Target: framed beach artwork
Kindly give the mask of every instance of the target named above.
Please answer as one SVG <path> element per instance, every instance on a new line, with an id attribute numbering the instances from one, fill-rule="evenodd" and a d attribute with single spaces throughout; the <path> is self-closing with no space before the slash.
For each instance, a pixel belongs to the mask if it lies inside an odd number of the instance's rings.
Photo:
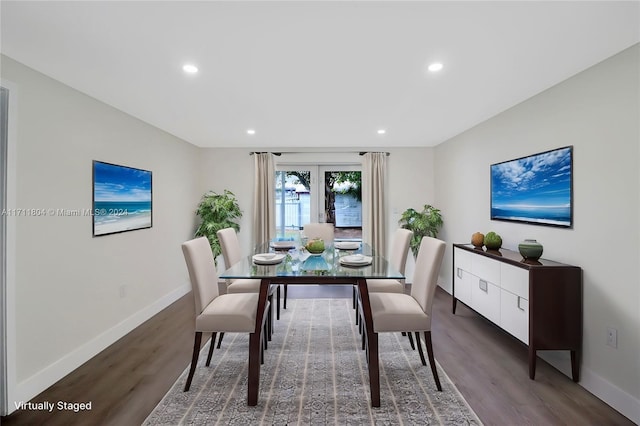
<path id="1" fill-rule="evenodd" d="M 93 221 L 93 236 L 100 236 L 152 227 L 152 172 L 140 169 L 93 160 L 93 205 L 92 209 Z"/>
<path id="2" fill-rule="evenodd" d="M 491 219 L 496 220 L 520 222 L 541 225 L 570 228 L 573 224 L 573 146 L 565 147 L 491 165 Z"/>

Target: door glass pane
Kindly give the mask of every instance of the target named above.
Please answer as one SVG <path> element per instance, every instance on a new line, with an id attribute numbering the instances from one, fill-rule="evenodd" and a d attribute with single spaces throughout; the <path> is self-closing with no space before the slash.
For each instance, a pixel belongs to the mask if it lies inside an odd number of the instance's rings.
<path id="1" fill-rule="evenodd" d="M 362 240 L 362 209 L 361 202 L 362 198 L 361 183 L 361 171 L 335 170 L 326 170 L 323 174 L 324 192 L 323 190 L 324 202 L 320 205 L 324 205 L 324 215 L 326 222 L 333 223 L 335 227 L 335 239 L 348 240 L 353 239 Z"/>
<path id="2" fill-rule="evenodd" d="M 311 174 L 310 170 L 288 170 L 288 171 L 276 171 L 276 237 L 283 239 L 292 238 L 296 236 L 304 224 L 311 222 Z"/>

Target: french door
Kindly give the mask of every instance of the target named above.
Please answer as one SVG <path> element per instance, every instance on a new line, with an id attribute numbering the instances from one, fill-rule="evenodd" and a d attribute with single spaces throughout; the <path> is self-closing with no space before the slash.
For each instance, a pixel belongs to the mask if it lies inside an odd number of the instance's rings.
<path id="1" fill-rule="evenodd" d="M 276 233 L 278 238 L 286 238 L 295 235 L 306 223 L 315 222 L 328 222 L 333 223 L 336 229 L 336 239 L 361 239 L 362 235 L 361 184 L 361 165 L 280 164 L 276 168 Z"/>

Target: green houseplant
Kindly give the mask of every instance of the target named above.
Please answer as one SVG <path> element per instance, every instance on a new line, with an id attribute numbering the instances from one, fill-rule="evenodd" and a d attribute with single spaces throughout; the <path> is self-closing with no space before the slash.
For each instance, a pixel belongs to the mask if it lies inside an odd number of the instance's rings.
<path id="1" fill-rule="evenodd" d="M 424 236 L 428 236 L 436 238 L 439 230 L 443 224 L 443 220 L 439 209 L 425 203 L 422 211 L 417 211 L 411 207 L 404 211 L 398 223 L 404 228 L 412 231 L 413 235 L 410 244 L 414 257 L 417 256 L 421 241 Z"/>
<path id="2" fill-rule="evenodd" d="M 217 237 L 217 231 L 229 227 L 239 231 L 241 226 L 237 222 L 242 216 L 242 212 L 235 196 L 231 191 L 225 190 L 223 194 L 220 194 L 210 191 L 204 194 L 198 206 L 196 213 L 200 218 L 201 222 L 195 233 L 196 237 L 203 236 L 207 237 L 213 251 L 214 259 L 222 253 L 221 247 Z"/>

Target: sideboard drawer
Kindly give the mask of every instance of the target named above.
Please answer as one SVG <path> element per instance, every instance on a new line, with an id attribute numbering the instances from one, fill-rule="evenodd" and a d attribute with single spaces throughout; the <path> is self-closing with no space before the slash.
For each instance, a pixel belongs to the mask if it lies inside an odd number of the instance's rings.
<path id="1" fill-rule="evenodd" d="M 471 298 L 473 302 L 473 308 L 479 313 L 496 324 L 500 324 L 500 288 L 494 284 L 486 280 L 478 278 L 477 276 L 471 275 Z"/>
<path id="2" fill-rule="evenodd" d="M 471 272 L 472 268 L 471 264 L 472 254 L 461 249 L 455 248 L 455 267 L 460 268 L 469 272 Z"/>
<path id="3" fill-rule="evenodd" d="M 482 279 L 490 282 L 500 286 L 500 263 L 488 258 L 481 256 L 472 256 L 471 263 L 472 267 L 471 272 Z"/>
<path id="4" fill-rule="evenodd" d="M 502 288 L 514 294 L 526 299 L 529 299 L 529 271 L 525 269 L 520 268 L 507 264 L 501 263 L 500 266 L 501 281 L 500 283 Z"/>
<path id="5" fill-rule="evenodd" d="M 455 285 L 455 297 L 457 298 L 468 306 L 472 306 L 472 294 L 471 290 L 472 280 L 473 276 L 468 272 L 460 268 L 456 268 Z"/>
<path id="6" fill-rule="evenodd" d="M 505 330 L 526 344 L 529 344 L 529 301 L 517 295 L 503 289 L 501 290 L 500 305 L 500 326 Z"/>

